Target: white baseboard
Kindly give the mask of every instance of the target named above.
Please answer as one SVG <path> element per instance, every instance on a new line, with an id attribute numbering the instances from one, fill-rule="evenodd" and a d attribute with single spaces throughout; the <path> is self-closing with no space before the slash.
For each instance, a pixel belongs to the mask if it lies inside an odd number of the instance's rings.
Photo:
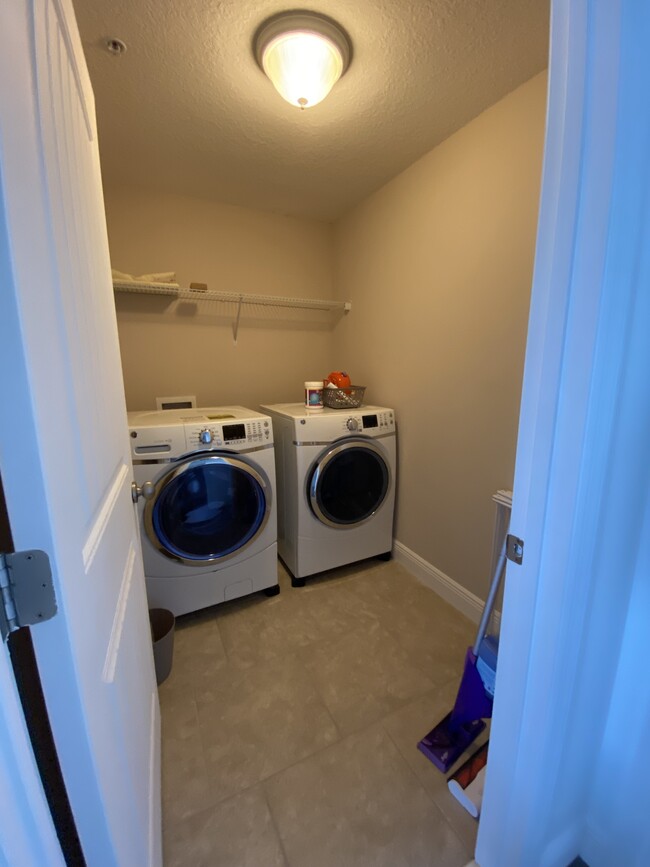
<path id="1" fill-rule="evenodd" d="M 400 563 L 424 585 L 431 589 L 475 623 L 480 621 L 484 605 L 484 600 L 478 597 L 454 580 L 418 555 L 402 543 L 396 540 L 393 544 L 393 558 Z M 497 622 L 501 614 L 497 611 Z"/>

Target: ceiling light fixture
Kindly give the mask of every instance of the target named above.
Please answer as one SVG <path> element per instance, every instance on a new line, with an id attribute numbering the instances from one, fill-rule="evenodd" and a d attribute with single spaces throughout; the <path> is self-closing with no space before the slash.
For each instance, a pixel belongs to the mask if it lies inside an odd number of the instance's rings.
<path id="1" fill-rule="evenodd" d="M 282 13 L 264 22 L 255 35 L 254 50 L 257 61 L 282 97 L 288 102 L 302 109 L 312 107 L 322 101 L 349 66 L 351 55 L 351 44 L 347 35 L 337 23 L 326 17 L 316 13 L 304 11 Z"/>

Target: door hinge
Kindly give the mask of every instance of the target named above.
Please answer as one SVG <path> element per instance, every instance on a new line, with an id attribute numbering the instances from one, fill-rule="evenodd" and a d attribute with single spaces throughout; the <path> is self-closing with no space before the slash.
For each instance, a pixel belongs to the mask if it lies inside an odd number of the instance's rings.
<path id="1" fill-rule="evenodd" d="M 33 625 L 52 618 L 56 614 L 57 608 L 49 560 L 45 552 L 38 550 L 29 550 L 7 554 L 0 553 L 0 588 L 2 604 L 0 606 L 0 632 L 3 642 L 7 639 L 9 633 L 26 626 Z"/>
<path id="2" fill-rule="evenodd" d="M 523 561 L 523 557 L 524 541 L 521 539 L 509 533 L 506 538 L 506 555 L 509 560 L 519 565 L 521 565 Z"/>

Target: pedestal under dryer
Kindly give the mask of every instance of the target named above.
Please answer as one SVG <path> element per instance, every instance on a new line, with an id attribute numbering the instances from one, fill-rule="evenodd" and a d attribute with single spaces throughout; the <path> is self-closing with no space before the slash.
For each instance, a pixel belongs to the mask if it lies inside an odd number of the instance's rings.
<path id="1" fill-rule="evenodd" d="M 303 404 L 274 404 L 261 407 L 272 417 L 275 439 L 276 471 L 278 498 L 278 552 L 292 574 L 294 587 L 302 585 L 305 578 L 316 573 L 377 555 L 389 557 L 392 549 L 396 472 L 396 427 L 394 410 L 385 407 L 367 406 L 350 410 L 325 409 L 315 412 L 307 410 Z"/>
<path id="2" fill-rule="evenodd" d="M 277 531 L 273 429 L 269 416 L 238 406 L 146 412 L 130 412 L 128 416 L 135 481 L 141 492 L 138 507 L 145 577 L 149 606 L 166 608 L 179 615 L 263 589 L 270 595 L 279 591 L 277 572 Z"/>

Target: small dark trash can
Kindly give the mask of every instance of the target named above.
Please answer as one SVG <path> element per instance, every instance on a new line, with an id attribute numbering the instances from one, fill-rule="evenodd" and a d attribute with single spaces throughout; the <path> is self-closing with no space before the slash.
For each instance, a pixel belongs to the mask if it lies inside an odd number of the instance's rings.
<path id="1" fill-rule="evenodd" d="M 153 646 L 153 651 L 157 684 L 159 685 L 169 676 L 172 667 L 175 618 L 172 612 L 166 609 L 155 608 L 149 610 L 149 615 Z"/>

